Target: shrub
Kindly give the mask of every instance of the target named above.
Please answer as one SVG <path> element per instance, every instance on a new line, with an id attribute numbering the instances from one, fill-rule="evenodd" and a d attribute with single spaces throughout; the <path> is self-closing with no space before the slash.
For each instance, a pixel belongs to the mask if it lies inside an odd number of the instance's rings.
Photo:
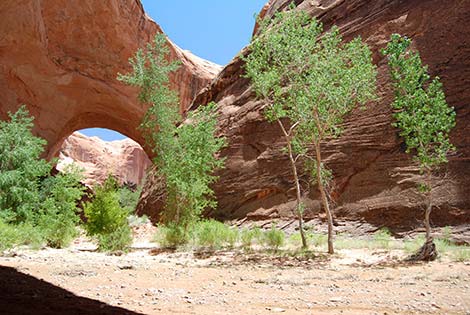
<path id="1" fill-rule="evenodd" d="M 190 238 L 188 233 L 185 233 L 183 228 L 173 223 L 168 224 L 159 226 L 159 227 L 154 239 L 161 247 L 168 248 L 175 248 L 182 245 L 187 244 Z"/>
<path id="2" fill-rule="evenodd" d="M 15 224 L 8 224 L 0 220 L 0 251 L 3 251 L 12 248 L 16 246 L 29 245 L 33 248 L 38 248 L 42 246 L 43 242 L 43 237 L 39 230 L 31 225 L 27 223 Z"/>
<path id="3" fill-rule="evenodd" d="M 92 202 L 87 203 L 84 208 L 85 216 L 87 220 L 85 228 L 89 236 L 96 236 L 99 244 L 99 249 L 106 251 L 110 248 L 114 250 L 124 250 L 127 246 L 131 244 L 132 239 L 125 236 L 128 234 L 130 235 L 130 229 L 127 218 L 129 213 L 120 206 L 117 191 L 117 185 L 116 181 L 113 177 L 110 177 L 101 185 L 97 187 L 95 197 Z M 109 244 L 115 240 L 117 244 Z"/>
<path id="4" fill-rule="evenodd" d="M 310 236 L 311 241 L 314 247 L 322 247 L 326 245 L 327 243 L 327 235 L 316 233 L 311 233 Z"/>
<path id="5" fill-rule="evenodd" d="M 237 243 L 239 239 L 240 234 L 238 228 L 233 228 L 227 227 L 227 228 L 224 233 L 224 239 L 226 242 L 229 248 L 234 248 Z"/>
<path id="6" fill-rule="evenodd" d="M 246 249 L 250 249 L 252 246 L 255 241 L 256 243 L 256 241 L 260 243 L 262 236 L 262 232 L 257 226 L 256 228 L 250 229 L 243 229 L 241 232 L 241 236 L 240 236 L 242 244 L 242 247 Z"/>
<path id="7" fill-rule="evenodd" d="M 78 219 L 76 213 L 76 203 L 81 197 L 83 192 L 78 171 L 72 167 L 54 176 L 49 175 L 53 165 L 41 158 L 46 141 L 33 135 L 31 131 L 33 126 L 33 120 L 23 104 L 15 114 L 9 114 L 11 120 L 7 122 L 0 122 L 0 217 L 5 224 L 14 224 L 6 226 L 3 235 L 5 241 L 1 247 L 8 247 L 25 244 L 29 244 L 37 247 L 45 241 L 51 247 L 62 247 L 69 244 L 71 240 L 75 235 L 75 229 Z"/>
<path id="8" fill-rule="evenodd" d="M 141 193 L 142 187 L 140 186 L 136 188 L 133 188 L 126 185 L 124 185 L 118 189 L 119 203 L 121 207 L 125 209 L 128 213 L 134 213 L 139 200 L 140 195 Z"/>
<path id="9" fill-rule="evenodd" d="M 220 222 L 213 220 L 205 220 L 198 222 L 195 226 L 195 237 L 197 241 L 197 245 L 204 247 L 215 248 L 220 248 L 227 243 L 232 243 L 233 245 L 236 241 L 235 235 L 230 228 L 226 225 Z"/>
<path id="10" fill-rule="evenodd" d="M 420 235 L 415 238 L 404 242 L 404 251 L 408 253 L 414 253 L 420 248 L 423 243 L 425 239 L 425 237 L 421 235 Z"/>
<path id="11" fill-rule="evenodd" d="M 276 251 L 281 247 L 284 245 L 285 237 L 285 235 L 283 231 L 278 229 L 273 225 L 270 230 L 266 231 L 264 234 L 264 243 L 270 248 Z"/>
<path id="12" fill-rule="evenodd" d="M 468 246 L 460 246 L 460 247 L 455 249 L 453 253 L 453 257 L 456 261 L 463 262 L 470 261 L 470 247 Z"/>
<path id="13" fill-rule="evenodd" d="M 118 251 L 127 250 L 128 246 L 132 243 L 132 232 L 129 226 L 124 225 L 119 227 L 110 233 L 98 234 L 97 238 L 99 246 L 99 250 L 109 252 L 114 252 Z"/>
<path id="14" fill-rule="evenodd" d="M 382 228 L 377 231 L 374 234 L 373 238 L 373 242 L 375 247 L 380 248 L 388 249 L 390 248 L 390 244 L 392 240 L 390 232 L 387 228 Z"/>
<path id="15" fill-rule="evenodd" d="M 41 185 L 41 197 L 42 205 L 37 215 L 37 225 L 42 230 L 45 240 L 49 246 L 57 248 L 62 248 L 69 245 L 70 243 L 78 234 L 76 228 L 79 218 L 76 213 L 77 207 L 76 202 L 83 196 L 84 187 L 80 182 L 82 175 L 79 169 L 71 165 L 55 176 L 46 178 Z"/>

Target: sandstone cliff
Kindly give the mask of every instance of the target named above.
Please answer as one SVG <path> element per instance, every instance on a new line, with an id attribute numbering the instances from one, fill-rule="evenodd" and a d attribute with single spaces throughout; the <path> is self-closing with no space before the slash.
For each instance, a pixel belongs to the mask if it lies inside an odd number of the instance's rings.
<path id="1" fill-rule="evenodd" d="M 76 131 L 69 137 L 65 141 L 60 151 L 57 169 L 62 170 L 67 164 L 74 163 L 84 170 L 84 179 L 83 183 L 88 186 L 92 186 L 97 183 L 101 183 L 106 179 L 109 174 L 115 175 L 121 184 L 127 183 L 133 185 L 140 185 L 145 177 L 146 171 L 151 164 L 150 160 L 139 144 L 132 140 L 128 139 L 106 142 L 97 137 L 88 137 Z"/>
<path id="2" fill-rule="evenodd" d="M 7 111 L 14 111 L 24 102 L 36 118 L 35 133 L 48 140 L 47 157 L 56 155 L 62 143 L 73 131 L 94 127 L 108 128 L 124 134 L 142 144 L 142 136 L 137 128 L 146 109 L 137 100 L 137 89 L 125 86 L 116 80 L 117 73 L 129 71 L 128 59 L 136 50 L 152 39 L 155 34 L 162 32 L 161 28 L 146 15 L 139 0 L 24 0 L 1 0 L 0 5 L 0 119 L 5 119 Z M 171 78 L 171 87 L 179 92 L 182 112 L 190 104 L 195 94 L 219 72 L 220 66 L 201 59 L 181 49 L 168 40 L 172 58 L 181 61 L 181 68 Z"/>
<path id="3" fill-rule="evenodd" d="M 391 124 L 392 119 L 390 105 L 392 97 L 388 80 L 386 62 L 377 51 L 385 45 L 391 34 L 396 32 L 412 37 L 431 73 L 441 77 L 449 104 L 455 107 L 457 114 L 457 125 L 451 135 L 451 141 L 457 146 L 457 153 L 451 157 L 449 165 L 449 176 L 436 191 L 437 205 L 432 215 L 432 224 L 443 225 L 470 222 L 470 113 L 470 38 L 467 33 L 467 26 L 470 21 L 470 0 L 439 1 L 359 0 L 322 0 L 306 1 L 296 0 L 299 9 L 305 10 L 322 21 L 326 30 L 334 24 L 338 25 L 347 40 L 359 35 L 369 44 L 374 53 L 374 61 L 378 66 L 379 74 L 378 78 L 380 101 L 368 105 L 366 111 L 356 110 L 345 121 L 345 132 L 342 137 L 323 144 L 323 153 L 327 166 L 331 168 L 335 177 L 333 198 L 336 205 L 334 212 L 335 216 L 369 223 L 374 225 L 408 229 L 419 225 L 422 217 L 420 211 L 422 203 L 415 189 L 417 168 L 405 152 L 402 142 Z M 193 107 L 213 101 L 220 103 L 220 134 L 227 137 L 229 145 L 222 153 L 226 158 L 226 168 L 219 173 L 220 179 L 214 187 L 220 206 L 210 214 L 222 218 L 241 218 L 248 215 L 252 218 L 274 218 L 291 216 L 294 198 L 287 158 L 281 151 L 283 144 L 281 134 L 276 125 L 266 122 L 262 114 L 263 104 L 255 99 L 248 80 L 243 78 L 243 61 L 235 57 L 195 99 Z M 312 218 L 321 215 L 316 188 L 312 187 L 309 195 L 305 197 L 308 208 L 306 216 Z M 268 19 L 277 10 L 285 9 L 293 0 L 271 0 L 264 8 L 261 15 Z M 144 198 L 139 208 L 141 212 L 156 215 L 157 208 Z M 146 196 L 159 195 L 150 193 L 150 185 L 146 190 Z"/>

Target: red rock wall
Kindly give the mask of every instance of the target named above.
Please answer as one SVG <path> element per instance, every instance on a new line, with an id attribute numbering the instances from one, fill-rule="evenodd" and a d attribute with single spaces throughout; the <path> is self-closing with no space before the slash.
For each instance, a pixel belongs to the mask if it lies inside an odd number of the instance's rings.
<path id="1" fill-rule="evenodd" d="M 391 33 L 397 32 L 412 37 L 432 75 L 441 76 L 448 102 L 457 111 L 457 125 L 451 135 L 451 141 L 457 146 L 457 153 L 450 158 L 448 178 L 436 190 L 436 206 L 432 215 L 432 224 L 439 225 L 470 223 L 470 101 L 470 37 L 467 32 L 470 21 L 470 0 L 433 1 L 411 0 L 406 1 L 386 0 L 324 0 L 319 1 L 295 1 L 298 7 L 319 18 L 327 30 L 333 23 L 339 26 L 346 39 L 361 35 L 374 51 L 374 61 L 378 66 L 379 74 L 378 78 L 380 101 L 368 105 L 366 111 L 356 110 L 346 119 L 344 135 L 339 138 L 323 144 L 323 153 L 327 166 L 332 169 L 335 179 L 335 188 L 332 195 L 336 205 L 334 212 L 337 217 L 364 221 L 380 226 L 384 225 L 407 229 L 420 225 L 422 203 L 415 189 L 417 169 L 407 154 L 397 132 L 391 125 L 392 120 L 390 104 L 392 99 L 388 78 L 386 61 L 377 51 L 387 43 Z M 262 113 L 263 104 L 255 99 L 248 80 L 243 78 L 242 60 L 236 59 L 226 66 L 213 82 L 197 96 L 193 106 L 215 100 L 221 105 L 220 134 L 228 138 L 229 146 L 222 152 L 226 159 L 226 169 L 220 172 L 220 181 L 214 186 L 220 206 L 211 214 L 223 218 L 241 218 L 248 215 L 252 218 L 290 217 L 294 197 L 287 157 L 282 153 L 283 141 L 277 125 L 266 122 Z M 321 211 L 316 190 L 313 186 L 309 195 L 305 197 L 308 205 L 306 216 L 312 219 Z M 261 14 L 268 18 L 278 9 L 285 8 L 292 1 L 282 0 L 271 0 Z M 151 211 L 155 212 L 155 208 L 147 207 Z"/>
<path id="2" fill-rule="evenodd" d="M 67 165 L 73 163 L 83 169 L 85 178 L 83 183 L 91 187 L 98 183 L 102 183 L 111 174 L 115 176 L 121 184 L 128 183 L 126 184 L 138 185 L 142 184 L 147 170 L 152 164 L 150 160 L 139 144 L 130 139 L 114 141 L 104 141 L 96 137 L 88 137 L 78 132 L 75 132 L 65 140 L 59 154 L 59 163 L 57 168 L 61 170 Z"/>
<path id="3" fill-rule="evenodd" d="M 92 127 L 106 128 L 118 131 L 142 144 L 142 137 L 137 127 L 146 108 L 137 102 L 137 89 L 125 86 L 116 80 L 117 72 L 125 73 L 130 70 L 127 60 L 140 47 L 153 38 L 154 34 L 162 32 L 159 26 L 147 17 L 139 0 L 1 0 L 0 5 L 0 118 L 6 118 L 7 111 L 14 111 L 24 102 L 36 118 L 35 132 L 48 141 L 47 156 L 54 156 L 58 151 L 64 139 L 76 130 Z M 196 57 L 168 41 L 173 59 L 181 60 L 181 68 L 171 79 L 171 86 L 179 91 L 182 111 L 188 106 L 196 93 L 211 80 L 221 67 Z"/>

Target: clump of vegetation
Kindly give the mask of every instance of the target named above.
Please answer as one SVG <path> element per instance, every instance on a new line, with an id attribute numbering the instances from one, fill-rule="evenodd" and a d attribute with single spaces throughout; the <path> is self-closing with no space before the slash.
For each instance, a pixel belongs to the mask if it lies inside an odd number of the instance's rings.
<path id="1" fill-rule="evenodd" d="M 378 247 L 384 249 L 389 249 L 391 246 L 392 241 L 392 237 L 390 231 L 386 228 L 382 228 L 380 229 L 374 233 L 373 237 L 373 241 L 376 245 Z"/>
<path id="2" fill-rule="evenodd" d="M 242 230 L 241 230 L 240 234 L 241 244 L 244 249 L 249 250 L 252 248 L 253 244 L 257 242 L 261 244 L 260 240 L 263 234 L 260 228 L 256 227 L 251 229 L 246 228 Z"/>
<path id="3" fill-rule="evenodd" d="M 422 63 L 419 53 L 411 50 L 411 40 L 398 34 L 393 34 L 386 48 L 381 52 L 388 57 L 391 78 L 395 93 L 395 98 L 392 105 L 395 111 L 394 116 L 395 120 L 394 124 L 400 131 L 400 135 L 405 141 L 407 153 L 412 153 L 415 161 L 418 163 L 422 177 L 418 188 L 424 197 L 426 205 L 424 223 L 426 231 L 424 244 L 417 253 L 409 258 L 415 260 L 433 260 L 438 256 L 431 233 L 430 216 L 433 206 L 433 187 L 436 183 L 434 173 L 448 162 L 447 154 L 455 149 L 449 139 L 449 133 L 455 125 L 455 112 L 453 108 L 447 105 L 442 85 L 438 77 L 431 79 L 426 67 Z"/>
<path id="4" fill-rule="evenodd" d="M 158 174 L 164 183 L 166 195 L 164 209 L 161 220 L 170 229 L 175 230 L 169 234 L 178 235 L 178 242 L 188 240 L 191 227 L 199 218 L 202 211 L 208 208 L 215 207 L 216 202 L 213 198 L 213 192 L 210 186 L 217 178 L 213 175 L 213 171 L 223 166 L 223 160 L 218 158 L 216 154 L 223 146 L 225 142 L 223 138 L 215 137 L 216 123 L 216 104 L 212 103 L 189 113 L 186 121 L 178 126 L 182 119 L 179 113 L 179 102 L 176 92 L 169 88 L 169 74 L 178 69 L 178 63 L 168 61 L 169 50 L 164 35 L 156 35 L 153 42 L 148 44 L 145 50 L 140 49 L 130 61 L 133 72 L 126 75 L 119 75 L 118 79 L 126 83 L 140 88 L 139 100 L 150 105 L 140 126 L 144 132 L 147 145 L 152 148 L 156 156 L 154 160 Z"/>
<path id="5" fill-rule="evenodd" d="M 375 98 L 376 67 L 372 63 L 371 50 L 358 38 L 345 44 L 336 26 L 324 33 L 322 24 L 302 10 L 297 10 L 293 4 L 288 12 L 279 12 L 272 18 L 259 21 L 260 29 L 259 34 L 251 42 L 249 54 L 244 58 L 246 75 L 251 81 L 258 98 L 264 100 L 268 106 L 265 111 L 266 118 L 278 125 L 284 137 L 296 194 L 296 211 L 303 248 L 307 248 L 307 239 L 303 226 L 303 212 L 305 207 L 302 203 L 302 190 L 298 165 L 302 161 L 313 183 L 318 186 L 328 223 L 328 252 L 333 254 L 333 224 L 328 197 L 328 187 L 333 174 L 324 166 L 321 154 L 321 142 L 329 138 L 338 137 L 342 132 L 341 124 L 345 115 L 357 105 L 363 105 Z M 314 152 L 310 149 L 313 144 Z"/>
<path id="6" fill-rule="evenodd" d="M 79 218 L 77 214 L 77 201 L 83 196 L 84 187 L 80 182 L 82 175 L 80 171 L 72 165 L 54 177 L 49 177 L 44 180 L 41 186 L 41 191 L 40 198 L 42 205 L 40 209 L 35 216 L 37 224 L 41 230 L 48 246 L 56 248 L 62 248 L 68 246 L 78 233 L 76 228 L 79 222 Z"/>
<path id="7" fill-rule="evenodd" d="M 470 261 L 470 246 L 462 246 L 459 248 L 454 249 L 453 254 L 453 259 L 459 262 L 465 262 Z"/>
<path id="8" fill-rule="evenodd" d="M 88 235 L 95 237 L 98 241 L 99 250 L 106 251 L 126 250 L 132 242 L 132 234 L 127 218 L 129 214 L 126 209 L 120 207 L 117 189 L 117 181 L 110 175 L 105 182 L 95 188 L 95 195 L 94 200 L 84 205 L 84 213 L 87 220 L 85 224 L 85 229 Z"/>
<path id="9" fill-rule="evenodd" d="M 44 242 L 44 238 L 39 228 L 35 227 L 28 223 L 12 224 L 8 224 L 0 220 L 0 252 L 22 245 L 27 245 L 34 249 L 38 249 L 42 246 Z"/>
<path id="10" fill-rule="evenodd" d="M 77 201 L 83 196 L 83 189 L 80 183 L 81 176 L 79 170 L 71 167 L 55 176 L 51 176 L 52 163 L 40 158 L 43 152 L 46 141 L 32 134 L 33 119 L 23 104 L 14 115 L 9 113 L 10 121 L 0 121 L 0 217 L 3 227 L 2 231 L 3 248 L 27 244 L 38 246 L 44 243 L 53 247 L 62 247 L 67 246 L 76 234 L 76 226 L 78 222 L 77 209 Z"/>
<path id="11" fill-rule="evenodd" d="M 176 248 L 189 242 L 191 236 L 190 233 L 184 231 L 182 227 L 177 225 L 173 223 L 167 223 L 167 224 L 159 226 L 156 234 L 154 239 L 161 247 L 166 248 Z"/>
<path id="12" fill-rule="evenodd" d="M 208 247 L 214 249 L 221 248 L 227 241 L 228 232 L 230 229 L 228 226 L 220 222 L 213 220 L 207 220 L 199 222 L 195 225 L 195 236 L 197 246 Z"/>
<path id="13" fill-rule="evenodd" d="M 128 213 L 134 213 L 138 203 L 142 189 L 142 186 L 139 186 L 129 185 L 125 183 L 125 184 L 118 188 L 119 203 L 121 207 L 125 209 Z"/>
<path id="14" fill-rule="evenodd" d="M 285 239 L 285 233 L 281 230 L 277 229 L 273 224 L 271 228 L 268 231 L 264 232 L 264 242 L 267 247 L 275 251 L 276 251 L 281 247 L 284 245 Z"/>

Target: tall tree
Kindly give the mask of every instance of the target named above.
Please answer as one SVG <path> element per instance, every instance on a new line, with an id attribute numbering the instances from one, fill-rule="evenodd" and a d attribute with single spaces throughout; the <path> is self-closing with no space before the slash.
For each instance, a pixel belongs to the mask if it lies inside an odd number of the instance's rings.
<path id="1" fill-rule="evenodd" d="M 148 44 L 145 50 L 138 50 L 134 58 L 129 59 L 134 72 L 124 75 L 119 75 L 119 79 L 131 85 L 141 87 L 139 97 L 140 101 L 151 105 L 145 115 L 140 127 L 145 134 L 147 144 L 151 147 L 156 155 L 154 161 L 158 173 L 165 183 L 166 195 L 165 207 L 162 219 L 167 223 L 172 223 L 174 227 L 181 228 L 183 236 L 187 236 L 188 229 L 192 223 L 199 219 L 201 212 L 208 207 L 215 207 L 216 203 L 213 197 L 213 192 L 209 185 L 218 178 L 212 174 L 214 170 L 222 167 L 224 161 L 218 158 L 216 154 L 223 146 L 226 141 L 222 138 L 215 137 L 217 117 L 215 103 L 202 106 L 188 114 L 188 119 L 183 122 L 179 112 L 179 100 L 175 92 L 169 88 L 169 74 L 177 70 L 178 63 L 168 61 L 169 50 L 167 46 L 165 36 L 160 34 L 155 37 L 154 41 Z"/>
<path id="2" fill-rule="evenodd" d="M 424 195 L 426 206 L 424 220 L 426 235 L 425 243 L 417 254 L 411 258 L 423 260 L 433 260 L 438 256 L 431 233 L 430 216 L 433 206 L 433 173 L 439 169 L 442 165 L 448 162 L 447 156 L 454 148 L 449 139 L 449 133 L 455 125 L 455 112 L 453 108 L 447 105 L 442 84 L 437 76 L 431 80 L 427 66 L 423 65 L 419 53 L 411 49 L 411 40 L 398 34 L 393 34 L 389 43 L 382 53 L 387 56 L 391 78 L 395 94 L 395 98 L 391 106 L 395 109 L 394 117 L 396 121 L 392 124 L 400 130 L 400 136 L 404 139 L 406 146 L 406 152 L 412 154 L 414 159 L 418 164 L 422 177 L 419 186 L 419 191 Z"/>
<path id="3" fill-rule="evenodd" d="M 358 38 L 344 44 L 337 27 L 332 27 L 330 31 L 324 33 L 322 24 L 303 11 L 295 10 L 292 5 L 289 11 L 277 13 L 272 19 L 260 21 L 259 35 L 254 38 L 250 46 L 250 51 L 245 60 L 246 76 L 251 79 L 254 89 L 259 98 L 268 104 L 265 114 L 267 119 L 278 124 L 285 139 L 296 192 L 296 213 L 298 218 L 303 248 L 308 247 L 303 229 L 303 217 L 302 190 L 297 162 L 301 158 L 310 171 L 312 180 L 318 187 L 328 222 L 328 252 L 333 254 L 333 227 L 332 216 L 325 187 L 331 177 L 331 172 L 322 164 L 321 142 L 329 138 L 339 136 L 342 130 L 341 126 L 344 116 L 358 104 L 362 105 L 375 98 L 376 69 L 372 62 L 370 49 Z M 313 143 L 314 152 L 308 149 Z"/>

